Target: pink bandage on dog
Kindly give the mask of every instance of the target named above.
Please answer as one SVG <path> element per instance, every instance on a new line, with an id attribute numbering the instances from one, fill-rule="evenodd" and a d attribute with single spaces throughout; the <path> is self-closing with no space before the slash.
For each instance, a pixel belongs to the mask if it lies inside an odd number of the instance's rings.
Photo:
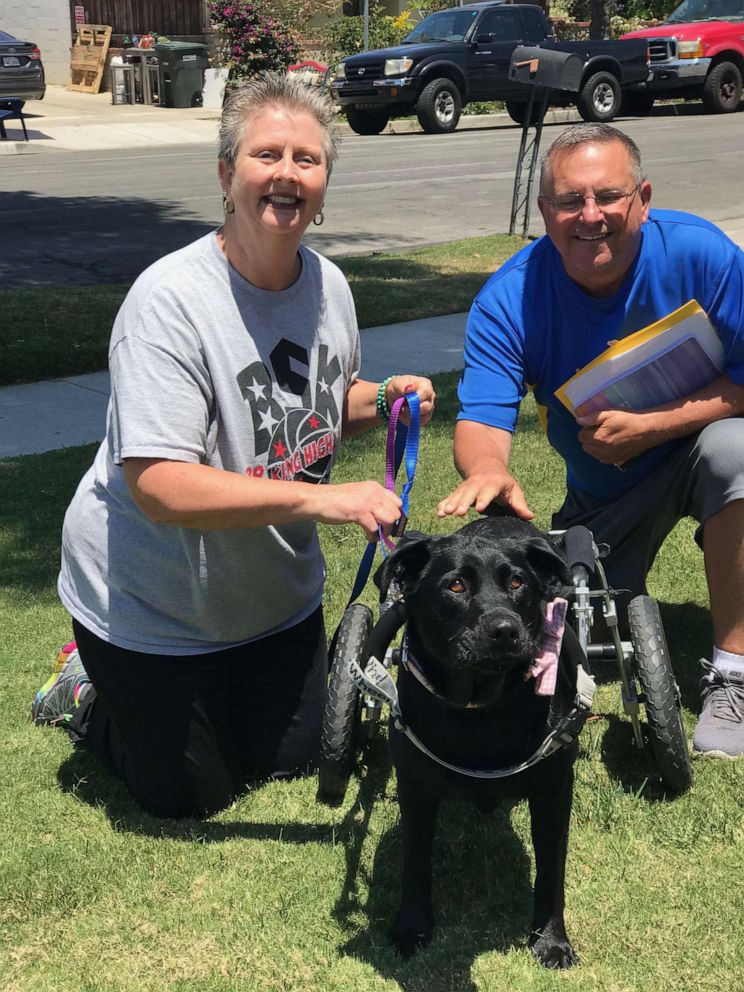
<path id="1" fill-rule="evenodd" d="M 534 662 L 530 667 L 527 677 L 535 677 L 535 693 L 544 696 L 552 696 L 555 692 L 557 677 L 558 664 L 565 624 L 568 603 L 566 599 L 558 597 L 548 603 L 543 621 L 539 652 Z"/>

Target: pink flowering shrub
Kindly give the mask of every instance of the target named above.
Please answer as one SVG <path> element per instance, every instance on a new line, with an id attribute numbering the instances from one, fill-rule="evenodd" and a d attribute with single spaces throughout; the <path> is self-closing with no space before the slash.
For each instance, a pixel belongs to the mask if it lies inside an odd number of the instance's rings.
<path id="1" fill-rule="evenodd" d="M 230 78 L 248 77 L 266 70 L 284 70 L 298 60 L 298 49 L 293 39 L 279 22 L 259 9 L 259 4 L 246 0 L 211 0 L 208 7 L 213 25 L 225 35 L 226 42 L 223 52 L 224 63 L 230 70 Z"/>

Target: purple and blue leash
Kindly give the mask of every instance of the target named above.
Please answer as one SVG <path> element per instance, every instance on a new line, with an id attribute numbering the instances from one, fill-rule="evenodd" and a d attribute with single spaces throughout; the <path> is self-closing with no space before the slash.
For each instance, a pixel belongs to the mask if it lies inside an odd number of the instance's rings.
<path id="1" fill-rule="evenodd" d="M 420 399 L 415 391 L 397 399 L 392 405 L 388 424 L 386 454 L 385 488 L 395 493 L 397 475 L 401 464 L 405 461 L 406 480 L 401 493 L 402 511 L 391 532 L 392 536 L 400 537 L 404 531 L 409 514 L 410 496 L 414 481 L 419 449 L 420 427 Z M 379 543 L 384 556 L 395 548 L 395 543 L 382 532 L 382 528 L 378 526 L 379 542 L 373 541 L 368 543 L 361 560 L 347 608 L 361 595 L 371 572 L 376 547 Z M 409 427 L 400 420 L 400 413 L 406 403 L 409 408 Z"/>

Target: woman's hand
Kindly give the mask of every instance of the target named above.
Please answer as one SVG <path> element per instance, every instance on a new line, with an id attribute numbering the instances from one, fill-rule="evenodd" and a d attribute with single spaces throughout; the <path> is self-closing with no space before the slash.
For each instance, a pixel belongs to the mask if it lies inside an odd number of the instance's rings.
<path id="1" fill-rule="evenodd" d="M 343 420 L 343 438 L 352 437 L 379 426 L 381 421 L 377 408 L 377 397 L 380 383 L 356 379 L 351 382 L 345 397 Z M 430 420 L 434 409 L 435 395 L 431 381 L 427 378 L 411 375 L 400 375 L 392 378 L 385 388 L 385 395 L 389 408 L 400 397 L 417 391 L 420 401 L 420 413 L 422 427 Z M 408 409 L 404 406 L 400 416 L 404 423 L 409 423 Z"/>
<path id="2" fill-rule="evenodd" d="M 392 408 L 394 402 L 402 396 L 414 392 L 418 394 L 420 402 L 420 414 L 421 426 L 427 424 L 433 415 L 436 397 L 431 381 L 427 378 L 411 375 L 400 375 L 392 378 L 384 391 L 389 408 Z M 405 404 L 401 411 L 401 418 L 405 423 L 409 423 L 409 411 Z"/>
<path id="3" fill-rule="evenodd" d="M 402 511 L 402 503 L 399 497 L 375 481 L 356 482 L 315 487 L 317 491 L 317 500 L 312 511 L 313 518 L 318 522 L 328 524 L 358 524 L 363 530 L 368 541 L 375 541 L 378 537 L 378 526 L 382 528 L 384 535 L 390 533 L 395 522 L 400 518 Z"/>

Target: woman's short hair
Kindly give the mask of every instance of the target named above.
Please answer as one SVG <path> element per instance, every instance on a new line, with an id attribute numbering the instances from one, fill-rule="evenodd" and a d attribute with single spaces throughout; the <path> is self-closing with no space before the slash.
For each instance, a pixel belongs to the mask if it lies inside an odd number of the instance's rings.
<path id="1" fill-rule="evenodd" d="M 329 174 L 338 153 L 338 137 L 334 128 L 336 109 L 328 94 L 321 88 L 309 85 L 296 76 L 277 72 L 264 72 L 232 88 L 223 110 L 219 131 L 218 158 L 233 168 L 237 157 L 238 148 L 251 119 L 270 107 L 280 107 L 295 113 L 306 113 L 315 118 L 322 130 L 326 166 Z"/>
<path id="2" fill-rule="evenodd" d="M 646 180 L 646 175 L 642 164 L 640 150 L 634 141 L 626 134 L 611 125 L 597 122 L 574 124 L 561 133 L 549 147 L 542 157 L 540 176 L 540 191 L 543 193 L 552 180 L 552 164 L 555 157 L 587 143 L 606 143 L 612 141 L 620 141 L 625 147 L 629 156 L 634 184 L 639 185 Z"/>

